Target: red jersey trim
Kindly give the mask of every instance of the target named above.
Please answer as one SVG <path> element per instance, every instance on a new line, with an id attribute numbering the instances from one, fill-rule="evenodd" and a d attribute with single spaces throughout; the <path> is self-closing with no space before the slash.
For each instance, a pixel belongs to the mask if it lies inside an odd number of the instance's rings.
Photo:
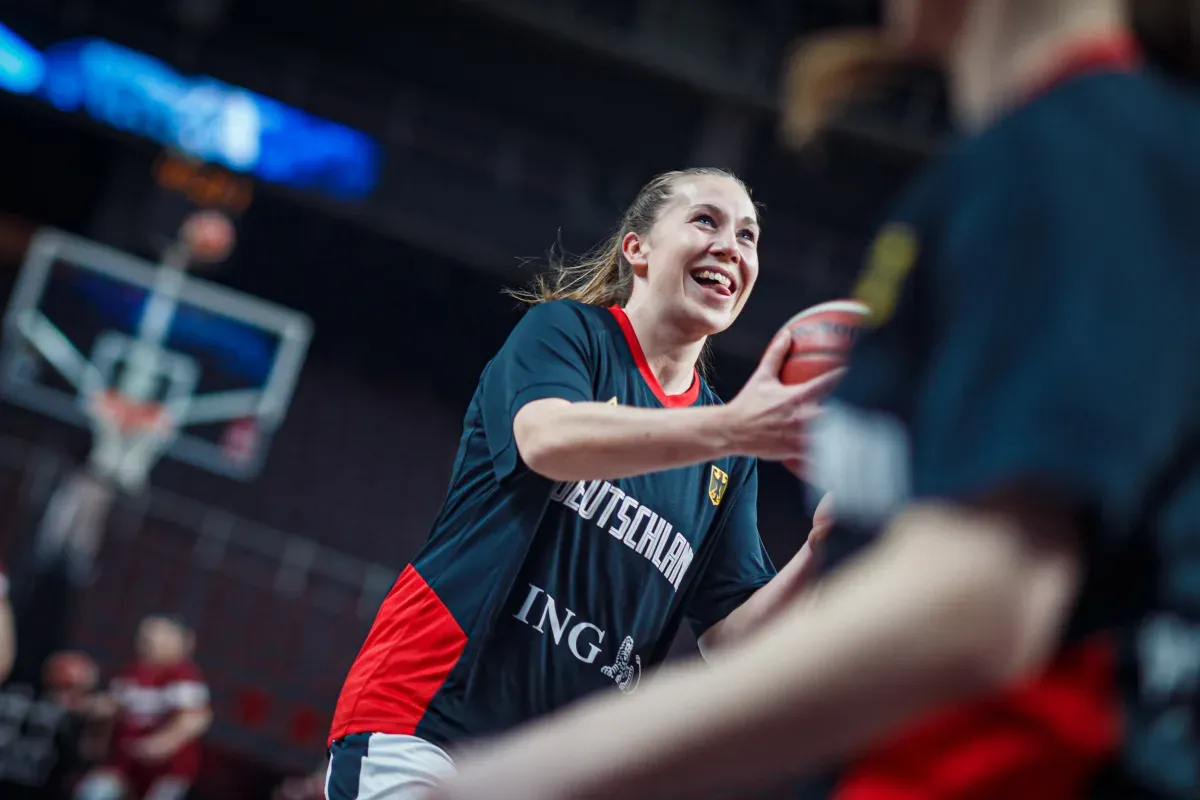
<path id="1" fill-rule="evenodd" d="M 382 605 L 374 625 L 347 678 L 337 705 L 327 744 L 355 733 L 378 733 L 412 735 L 437 694 L 458 662 L 467 644 L 467 636 L 443 602 L 413 566 L 409 564 L 401 574 Z"/>
<path id="2" fill-rule="evenodd" d="M 1115 680 L 1116 652 L 1111 638 L 1097 637 L 1062 654 L 1042 674 L 1002 694 L 962 704 L 917 722 L 861 759 L 844 775 L 833 795 L 834 800 L 948 800 L 955 797 L 976 800 L 1008 800 L 1013 797 L 1058 800 L 1080 797 L 1097 772 L 1111 759 L 1119 747 L 1121 730 L 1120 704 Z"/>
<path id="3" fill-rule="evenodd" d="M 667 408 L 687 407 L 693 405 L 699 397 L 701 382 L 698 372 L 694 368 L 692 384 L 686 392 L 674 395 L 667 394 L 652 371 L 632 325 L 623 308 L 615 305 L 608 308 L 619 324 L 641 375 L 658 400 Z"/>
<path id="4" fill-rule="evenodd" d="M 1127 72 L 1136 68 L 1142 61 L 1142 51 L 1136 36 L 1130 32 L 1110 32 L 1103 35 L 1082 40 L 1064 49 L 1053 67 L 1039 80 L 1035 82 L 1028 93 L 1029 99 L 1033 99 L 1074 78 L 1091 73 L 1106 72 Z"/>

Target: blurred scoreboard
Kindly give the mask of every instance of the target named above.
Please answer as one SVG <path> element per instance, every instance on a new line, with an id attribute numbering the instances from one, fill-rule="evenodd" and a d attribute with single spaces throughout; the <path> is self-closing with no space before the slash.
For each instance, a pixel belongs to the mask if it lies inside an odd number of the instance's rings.
<path id="1" fill-rule="evenodd" d="M 367 134 L 286 105 L 278 100 L 204 76 L 185 76 L 161 60 L 110 41 L 93 37 L 71 39 L 38 49 L 0 22 L 0 91 L 34 98 L 63 112 L 81 114 L 101 124 L 155 142 L 186 157 L 271 183 L 343 201 L 363 200 L 374 191 L 379 178 L 381 154 L 379 144 Z M 205 179 L 191 177 L 194 192 Z M 182 171 L 170 171 L 169 179 L 180 179 Z M 225 182 L 234 195 L 245 195 Z M 210 180 L 210 189 L 224 191 Z"/>
<path id="2" fill-rule="evenodd" d="M 164 191 L 175 194 L 197 208 L 216 208 L 237 217 L 248 209 L 254 197 L 254 184 L 252 180 L 196 159 L 172 152 L 163 152 L 154 163 L 152 173 L 155 184 Z"/>

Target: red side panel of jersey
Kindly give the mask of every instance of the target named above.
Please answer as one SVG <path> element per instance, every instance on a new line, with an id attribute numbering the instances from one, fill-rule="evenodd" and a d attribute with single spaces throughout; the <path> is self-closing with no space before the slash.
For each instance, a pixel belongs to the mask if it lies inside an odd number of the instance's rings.
<path id="1" fill-rule="evenodd" d="M 443 685 L 458 661 L 467 643 L 466 635 L 443 602 L 411 564 L 402 573 L 382 605 L 372 628 L 345 682 L 334 717 L 329 743 L 353 733 L 413 734 L 434 696 Z"/>
<path id="2" fill-rule="evenodd" d="M 931 716 L 855 763 L 839 784 L 833 798 L 838 800 L 1066 800 L 1080 797 L 1098 770 L 1112 757 L 1119 745 L 1121 719 L 1115 681 L 1115 649 L 1107 638 L 1096 638 L 1061 655 L 1044 673 L 997 698 L 980 701 Z"/>

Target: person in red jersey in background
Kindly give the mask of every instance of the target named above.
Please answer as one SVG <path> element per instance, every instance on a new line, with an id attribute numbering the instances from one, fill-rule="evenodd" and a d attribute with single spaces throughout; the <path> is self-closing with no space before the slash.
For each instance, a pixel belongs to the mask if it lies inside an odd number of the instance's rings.
<path id="1" fill-rule="evenodd" d="M 144 618 L 139 627 L 136 641 L 137 659 L 112 679 L 106 702 L 96 704 L 94 711 L 95 722 L 112 724 L 108 761 L 82 781 L 76 792 L 76 800 L 134 800 L 178 800 L 185 796 L 199 771 L 202 738 L 212 721 L 208 688 L 200 671 L 191 658 L 195 640 L 188 626 L 177 618 L 157 615 Z"/>

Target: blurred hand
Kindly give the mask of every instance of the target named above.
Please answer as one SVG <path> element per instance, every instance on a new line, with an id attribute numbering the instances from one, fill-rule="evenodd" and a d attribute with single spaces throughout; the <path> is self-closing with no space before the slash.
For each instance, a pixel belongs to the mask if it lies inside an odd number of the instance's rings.
<path id="1" fill-rule="evenodd" d="M 821 548 L 833 526 L 835 519 L 832 493 L 825 493 L 814 512 L 812 526 L 808 539 L 809 548 L 815 553 L 819 555 Z"/>
<path id="2" fill-rule="evenodd" d="M 85 704 L 84 714 L 95 721 L 113 719 L 118 710 L 118 703 L 112 695 L 105 693 L 97 693 L 90 696 Z"/>
<path id="3" fill-rule="evenodd" d="M 779 375 L 790 348 L 790 335 L 784 330 L 771 342 L 758 367 L 740 392 L 726 407 L 735 452 L 774 461 L 782 461 L 795 471 L 800 468 L 805 456 L 807 423 L 817 414 L 817 404 L 834 386 L 844 373 L 844 369 L 834 370 L 803 384 L 792 386 L 783 384 Z"/>
<path id="4" fill-rule="evenodd" d="M 178 748 L 174 741 L 162 736 L 150 734 L 129 744 L 129 752 L 135 759 L 147 763 L 155 763 L 164 761 L 172 756 Z"/>

